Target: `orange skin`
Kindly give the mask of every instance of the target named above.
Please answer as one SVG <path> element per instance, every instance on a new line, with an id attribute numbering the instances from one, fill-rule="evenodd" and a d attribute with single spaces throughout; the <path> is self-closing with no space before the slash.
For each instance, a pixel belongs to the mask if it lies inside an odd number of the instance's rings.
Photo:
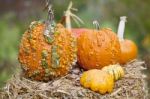
<path id="1" fill-rule="evenodd" d="M 75 38 L 79 37 L 82 33 L 87 31 L 91 29 L 81 28 L 73 28 L 73 30 L 72 28 L 73 36 L 77 37 Z"/>
<path id="2" fill-rule="evenodd" d="M 120 41 L 121 52 L 121 56 L 120 63 L 123 64 L 124 64 L 136 58 L 138 53 L 138 49 L 136 45 L 133 41 L 125 39 L 126 40 Z"/>
<path id="3" fill-rule="evenodd" d="M 59 24 L 55 27 L 58 29 L 56 29 L 59 34 L 54 34 L 54 39 L 55 41 L 51 44 L 47 43 L 43 33 L 45 29 L 45 24 L 41 23 L 40 23 L 36 25 L 31 29 L 26 31 L 23 35 L 20 46 L 18 58 L 24 71 L 25 76 L 36 80 L 45 80 L 45 81 L 58 76 L 62 76 L 68 73 L 68 72 L 71 67 L 72 61 L 73 63 L 76 59 L 76 47 L 74 44 L 74 39 L 71 35 L 71 33 L 66 30 L 61 24 Z M 58 46 L 57 52 L 60 57 L 60 59 L 59 63 L 60 63 L 59 67 L 53 68 L 52 67 L 52 62 L 51 64 L 52 56 L 51 58 L 52 52 L 52 46 L 54 45 Z M 45 59 L 45 60 L 47 63 L 46 67 L 42 66 L 42 59 L 43 61 L 42 55 L 42 51 L 45 50 L 47 51 L 47 55 Z"/>
<path id="4" fill-rule="evenodd" d="M 88 32 L 85 32 L 80 35 L 77 39 L 77 43 L 78 53 L 77 51 L 78 58 L 78 62 L 83 68 L 87 70 L 92 69 L 100 69 L 105 66 L 112 64 L 115 64 L 119 62 L 121 52 L 120 50 L 120 46 L 119 41 L 115 33 L 114 33 L 109 29 L 103 29 L 99 30 L 88 30 Z"/>

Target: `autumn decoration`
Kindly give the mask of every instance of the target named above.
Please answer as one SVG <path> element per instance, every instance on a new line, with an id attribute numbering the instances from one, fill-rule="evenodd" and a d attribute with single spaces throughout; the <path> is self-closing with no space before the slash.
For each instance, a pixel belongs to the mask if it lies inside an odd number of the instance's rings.
<path id="1" fill-rule="evenodd" d="M 96 69 L 92 69 L 92 70 L 85 71 L 82 75 L 80 81 L 81 85 L 85 87 L 86 88 L 88 88 L 92 90 L 93 91 L 101 93 L 99 94 L 104 94 L 108 92 L 109 93 L 113 91 L 114 83 L 113 76 L 106 72 L 101 70 Z"/>
<path id="2" fill-rule="evenodd" d="M 115 81 L 122 78 L 123 76 L 124 78 L 125 73 L 123 67 L 118 64 L 113 65 L 105 66 L 106 67 L 102 68 L 102 70 L 107 72 L 112 75 Z"/>
<path id="3" fill-rule="evenodd" d="M 77 39 L 77 43 L 78 53 L 77 51 L 78 58 L 78 62 L 80 65 L 82 67 L 87 70 L 92 69 L 99 69 L 103 68 L 103 67 L 111 64 L 115 64 L 119 62 L 120 56 L 120 46 L 119 41 L 116 35 L 111 29 L 107 28 L 102 28 L 104 29 L 92 29 L 82 33 Z"/>
<path id="4" fill-rule="evenodd" d="M 48 11 L 48 20 L 44 21 L 36 21 L 32 22 L 27 30 L 23 35 L 20 46 L 19 51 L 19 61 L 21 64 L 22 69 L 23 67 L 23 73 L 24 73 L 26 77 L 37 80 L 44 80 L 46 81 L 55 77 L 63 76 L 67 74 L 71 68 L 73 63 L 77 62 L 76 61 L 76 43 L 74 37 L 72 37 L 72 34 L 62 25 L 58 23 L 59 24 L 55 24 L 54 19 L 53 10 L 52 12 L 51 6 L 49 6 Z"/>
<path id="5" fill-rule="evenodd" d="M 124 64 L 136 58 L 138 53 L 138 49 L 136 45 L 133 41 L 128 39 L 124 39 L 124 33 L 126 18 L 126 16 L 122 16 L 124 17 L 120 17 L 120 21 L 118 29 L 118 35 L 120 43 L 121 53 L 120 63 L 123 64 Z"/>

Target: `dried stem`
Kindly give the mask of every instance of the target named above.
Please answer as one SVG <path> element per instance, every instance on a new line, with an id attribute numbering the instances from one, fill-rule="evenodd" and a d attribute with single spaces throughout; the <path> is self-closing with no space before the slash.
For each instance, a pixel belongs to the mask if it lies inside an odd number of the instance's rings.
<path id="1" fill-rule="evenodd" d="M 120 16 L 120 22 L 118 28 L 118 32 L 117 32 L 119 39 L 120 40 L 124 40 L 124 36 L 125 24 L 127 16 L 126 18 L 126 16 L 122 16 L 121 18 Z"/>
<path id="2" fill-rule="evenodd" d="M 93 20 L 93 24 L 98 31 L 100 28 L 99 22 L 95 20 L 94 22 Z"/>
<path id="3" fill-rule="evenodd" d="M 53 34 L 54 32 L 54 28 L 55 24 L 54 19 L 54 11 L 52 9 L 52 5 L 50 4 L 50 0 L 46 0 L 46 7 L 48 10 L 48 17 L 46 23 L 46 28 L 44 34 L 44 35 L 49 36 Z"/>
<path id="4" fill-rule="evenodd" d="M 54 14 L 52 9 L 52 5 L 49 5 L 48 10 L 48 20 L 50 24 L 53 24 L 54 18 Z"/>
<path id="5" fill-rule="evenodd" d="M 71 16 L 73 19 L 76 23 L 76 24 L 80 25 L 81 22 L 83 25 L 84 22 L 77 16 L 71 12 L 71 10 L 76 11 L 78 10 L 74 8 L 72 8 L 73 4 L 71 1 L 65 13 L 66 21 L 66 27 L 70 32 L 71 30 Z"/>

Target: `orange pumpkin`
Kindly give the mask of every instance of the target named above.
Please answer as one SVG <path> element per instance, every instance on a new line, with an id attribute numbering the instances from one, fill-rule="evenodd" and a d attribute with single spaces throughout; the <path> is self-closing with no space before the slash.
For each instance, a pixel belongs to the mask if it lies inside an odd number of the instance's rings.
<path id="1" fill-rule="evenodd" d="M 136 45 L 133 41 L 126 39 L 124 39 L 124 33 L 126 18 L 126 16 L 122 16 L 124 17 L 120 17 L 120 21 L 118 29 L 118 36 L 120 41 L 121 53 L 120 63 L 123 64 L 124 64 L 136 58 L 138 53 L 138 49 Z"/>
<path id="2" fill-rule="evenodd" d="M 120 62 L 121 64 L 125 64 L 125 63 L 130 61 L 136 58 L 137 56 L 138 50 L 136 45 L 133 41 L 125 39 L 126 40 L 120 41 L 121 51 L 121 57 Z"/>
<path id="3" fill-rule="evenodd" d="M 87 70 L 92 69 L 100 69 L 105 66 L 112 64 L 115 64 L 119 62 L 120 56 L 120 46 L 119 41 L 116 35 L 111 29 L 105 28 L 104 29 L 98 30 L 89 30 L 85 32 L 81 33 L 81 34 L 77 39 L 77 46 L 78 50 L 77 54 L 78 58 L 78 62 L 83 68 Z"/>
<path id="4" fill-rule="evenodd" d="M 34 28 L 29 28 L 25 33 L 22 38 L 19 51 L 19 62 L 20 62 L 26 76 L 33 79 L 40 80 L 48 80 L 52 78 L 53 77 L 61 76 L 67 74 L 70 68 L 72 63 L 75 62 L 76 58 L 76 48 L 75 44 L 74 39 L 71 35 L 71 33 L 66 30 L 61 24 L 58 24 L 55 28 L 53 39 L 44 36 L 43 33 L 45 29 L 45 23 L 34 22 L 34 25 L 31 26 Z"/>
<path id="5" fill-rule="evenodd" d="M 72 33 L 70 32 L 60 24 L 55 25 L 52 18 L 53 18 L 52 13 L 50 8 L 49 13 L 49 20 L 48 20 L 44 22 L 36 21 L 32 22 L 30 26 L 26 32 L 24 34 L 21 41 L 19 52 L 19 61 L 24 71 L 22 72 L 24 73 L 26 77 L 37 80 L 44 80 L 46 81 L 51 79 L 55 77 L 62 76 L 66 75 L 69 71 L 72 66 L 72 64 L 76 62 L 76 41 L 74 37 L 72 37 Z"/>

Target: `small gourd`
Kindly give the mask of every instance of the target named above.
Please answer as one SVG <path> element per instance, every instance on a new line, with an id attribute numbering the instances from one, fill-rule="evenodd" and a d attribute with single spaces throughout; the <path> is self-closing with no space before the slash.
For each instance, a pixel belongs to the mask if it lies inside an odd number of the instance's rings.
<path id="1" fill-rule="evenodd" d="M 114 81 L 112 75 L 111 75 L 108 73 L 104 71 L 96 69 L 91 69 L 93 70 L 90 70 L 83 72 L 82 76 L 81 74 L 80 82 L 83 87 L 91 89 L 93 91 L 101 93 L 99 94 L 104 94 L 108 92 L 109 93 L 113 91 L 114 85 Z"/>
<path id="2" fill-rule="evenodd" d="M 136 58 L 138 53 L 138 49 L 136 45 L 132 40 L 124 39 L 123 35 L 124 37 L 124 30 L 125 26 L 126 18 L 125 16 L 121 17 L 120 16 L 120 21 L 118 29 L 118 36 L 119 38 L 121 51 L 120 64 L 124 64 Z"/>
<path id="3" fill-rule="evenodd" d="M 116 64 L 114 65 L 104 66 L 106 67 L 102 68 L 102 71 L 105 71 L 112 75 L 115 81 L 122 78 L 123 76 L 124 78 L 125 72 L 124 74 L 124 70 L 120 65 Z"/>

